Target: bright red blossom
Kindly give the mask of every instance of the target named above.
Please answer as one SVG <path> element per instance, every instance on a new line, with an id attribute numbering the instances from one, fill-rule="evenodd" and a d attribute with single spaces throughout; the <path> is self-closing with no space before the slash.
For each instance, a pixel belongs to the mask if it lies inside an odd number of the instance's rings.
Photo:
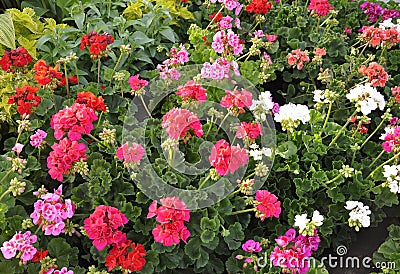
<path id="1" fill-rule="evenodd" d="M 119 244 L 126 241 L 126 234 L 117 229 L 125 224 L 129 221 L 124 214 L 123 214 L 116 208 L 109 206 L 100 205 L 96 207 L 95 211 L 88 218 L 84 220 L 84 228 L 89 238 L 89 239 L 93 240 L 93 245 L 99 250 L 103 250 L 107 246 L 113 244 Z"/>
<path id="2" fill-rule="evenodd" d="M 100 57 L 106 56 L 106 50 L 108 45 L 114 43 L 114 39 L 113 36 L 107 33 L 104 33 L 100 35 L 95 31 L 93 30 L 87 35 L 82 36 L 82 38 L 80 46 L 80 50 L 82 50 L 86 47 L 89 46 L 89 50 L 92 59 L 96 59 Z"/>
<path id="3" fill-rule="evenodd" d="M 34 255 L 31 261 L 34 262 L 40 262 L 42 259 L 46 257 L 49 251 L 48 250 L 42 251 L 42 247 L 40 250 L 41 251 L 37 250 L 37 251 Z"/>
<path id="4" fill-rule="evenodd" d="M 226 108 L 228 109 L 233 113 L 237 115 L 245 112 L 244 108 L 249 108 L 252 104 L 252 93 L 242 88 L 240 92 L 236 88 L 232 91 L 228 90 L 225 91 L 226 95 L 221 99 L 220 104 L 221 106 Z"/>
<path id="5" fill-rule="evenodd" d="M 132 271 L 132 272 L 136 271 L 140 271 L 146 263 L 144 256 L 146 256 L 146 252 L 143 245 L 134 243 L 130 240 L 126 240 L 126 241 L 118 244 L 114 244 L 112 249 L 111 249 L 106 257 L 106 262 L 105 264 L 108 268 L 109 273 L 113 269 L 117 267 L 122 267 L 122 269 Z"/>
<path id="6" fill-rule="evenodd" d="M 131 76 L 130 77 L 128 80 L 128 84 L 129 83 L 132 90 L 132 91 L 136 91 L 139 90 L 148 85 L 148 81 L 141 79 L 139 79 L 140 75 L 138 73 L 137 75 Z"/>
<path id="7" fill-rule="evenodd" d="M 185 101 L 197 101 L 202 102 L 206 101 L 206 91 L 203 87 L 192 80 L 189 80 L 184 86 L 180 86 L 176 89 L 178 89 L 178 92 L 176 92 L 176 94 L 181 96 L 184 102 Z"/>
<path id="8" fill-rule="evenodd" d="M 246 11 L 249 13 L 263 14 L 267 14 L 272 8 L 272 4 L 267 0 L 252 0 L 250 4 L 246 6 Z"/>
<path id="9" fill-rule="evenodd" d="M 236 135 L 237 138 L 241 139 L 246 137 L 252 140 L 255 140 L 258 136 L 262 135 L 262 128 L 260 124 L 256 122 L 241 122 L 241 124 L 238 128 Z"/>
<path id="10" fill-rule="evenodd" d="M 7 103 L 10 104 L 17 104 L 17 110 L 20 115 L 26 114 L 30 114 L 33 107 L 37 107 L 40 103 L 41 101 L 41 97 L 36 95 L 36 94 L 39 89 L 35 87 L 27 85 L 25 85 L 21 88 L 16 88 L 16 94 L 12 96 L 10 96 Z"/>
<path id="11" fill-rule="evenodd" d="M 368 81 L 370 82 L 373 87 L 379 86 L 383 88 L 388 80 L 388 75 L 382 66 L 375 62 L 371 62 L 367 68 L 364 64 L 359 68 L 358 72 L 368 77 Z"/>
<path id="12" fill-rule="evenodd" d="M 1 60 L 0 59 L 0 64 L 3 70 L 7 72 L 14 71 L 15 68 L 21 68 L 25 67 L 28 63 L 32 62 L 32 58 L 31 56 L 24 47 L 19 47 L 16 49 L 14 49 L 9 52 L 10 51 L 4 51 L 4 54 Z"/>
<path id="13" fill-rule="evenodd" d="M 266 190 L 258 190 L 256 193 L 255 197 L 256 203 L 255 202 L 255 207 L 257 211 L 256 216 L 260 218 L 263 222 L 265 218 L 274 217 L 278 218 L 281 212 L 280 202 L 277 197 L 273 194 Z"/>
<path id="14" fill-rule="evenodd" d="M 75 102 L 76 103 L 83 104 L 92 109 L 95 111 L 101 111 L 106 112 L 106 106 L 102 97 L 103 96 L 96 97 L 93 93 L 89 92 L 80 92 L 77 94 L 77 98 Z"/>
<path id="15" fill-rule="evenodd" d="M 214 12 L 213 14 L 208 17 L 212 20 L 214 17 L 214 22 L 219 22 L 223 17 L 223 15 L 219 12 Z"/>
<path id="16" fill-rule="evenodd" d="M 40 86 L 44 86 L 48 85 L 53 89 L 62 82 L 63 77 L 63 73 L 59 71 L 59 65 L 52 67 L 46 64 L 47 63 L 43 60 L 38 60 L 35 64 L 33 68 L 35 72 L 34 78 Z"/>
<path id="17" fill-rule="evenodd" d="M 311 0 L 310 3 L 309 7 L 308 5 L 308 10 L 311 10 L 317 14 L 323 17 L 327 15 L 331 9 L 332 10 L 333 10 L 333 6 L 327 2 L 329 1 L 327 0 Z"/>

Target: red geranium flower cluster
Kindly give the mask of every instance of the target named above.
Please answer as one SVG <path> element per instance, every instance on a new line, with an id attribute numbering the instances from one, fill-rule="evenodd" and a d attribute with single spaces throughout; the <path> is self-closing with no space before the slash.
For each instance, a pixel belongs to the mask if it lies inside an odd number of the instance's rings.
<path id="1" fill-rule="evenodd" d="M 38 60 L 35 64 L 33 68 L 35 72 L 34 78 L 40 86 L 44 86 L 48 85 L 51 89 L 55 89 L 62 81 L 63 77 L 63 73 L 59 71 L 59 65 L 56 65 L 54 68 L 46 64 L 47 63 L 43 60 Z"/>
<path id="2" fill-rule="evenodd" d="M 245 149 L 238 146 L 231 146 L 226 140 L 220 139 L 213 147 L 211 153 L 209 157 L 210 164 L 216 169 L 217 173 L 221 176 L 227 175 L 229 171 L 232 175 L 240 166 L 244 166 L 248 161 L 248 155 Z"/>
<path id="3" fill-rule="evenodd" d="M 214 20 L 212 21 L 217 22 L 219 22 L 223 17 L 223 15 L 219 12 L 215 12 L 211 15 L 209 15 L 209 19 L 211 19 L 211 21 L 214 17 Z"/>
<path id="4" fill-rule="evenodd" d="M 359 36 L 372 46 L 375 47 L 380 45 L 382 46 L 386 46 L 388 49 L 400 42 L 400 33 L 397 29 L 393 28 L 385 29 L 378 28 L 371 26 L 370 26 L 363 28 L 362 33 L 362 34 Z"/>
<path id="5" fill-rule="evenodd" d="M 47 159 L 47 166 L 49 169 L 49 173 L 52 179 L 56 179 L 59 181 L 63 181 L 63 174 L 68 174 L 73 164 L 81 160 L 87 160 L 86 153 L 86 148 L 85 144 L 72 141 L 68 138 L 64 138 L 59 143 L 55 143 L 51 146 L 52 150 L 49 155 Z"/>
<path id="6" fill-rule="evenodd" d="M 64 137 L 64 133 L 67 133 L 70 140 L 75 141 L 81 139 L 82 134 L 89 134 L 94 127 L 93 125 L 93 121 L 96 121 L 98 118 L 93 109 L 83 104 L 75 103 L 73 105 L 65 108 L 61 110 L 57 113 L 53 115 L 50 122 L 50 126 L 54 129 L 54 137 L 58 140 Z"/>
<path id="7" fill-rule="evenodd" d="M 400 103 L 400 86 L 396 86 L 392 88 L 391 87 L 392 95 L 393 97 L 394 95 L 396 102 Z"/>
<path id="8" fill-rule="evenodd" d="M 48 252 L 48 250 L 43 251 L 42 248 L 39 250 L 37 250 L 37 251 L 34 255 L 31 261 L 34 262 L 39 262 L 44 258 L 47 256 Z"/>
<path id="9" fill-rule="evenodd" d="M 332 10 L 333 10 L 333 6 L 327 2 L 329 1 L 327 0 L 311 0 L 310 3 L 309 7 L 308 5 L 308 10 L 312 10 L 312 12 L 317 14 L 323 17 L 327 15 L 331 9 Z"/>
<path id="10" fill-rule="evenodd" d="M 274 217 L 278 218 L 281 212 L 281 208 L 280 206 L 281 204 L 277 197 L 273 194 L 266 190 L 259 190 L 256 192 L 255 199 L 256 201 L 254 205 L 256 210 L 256 217 L 260 218 L 262 222 L 266 218 Z"/>
<path id="11" fill-rule="evenodd" d="M 36 94 L 39 89 L 39 88 L 27 85 L 24 85 L 24 86 L 20 88 L 16 88 L 16 94 L 10 96 L 7 103 L 10 104 L 17 104 L 17 109 L 18 113 L 22 116 L 24 114 L 30 114 L 33 107 L 37 107 L 40 103 L 41 101 L 41 97 L 36 95 Z"/>
<path id="12" fill-rule="evenodd" d="M 368 81 L 370 82 L 373 87 L 379 86 L 383 88 L 388 80 L 388 75 L 382 66 L 375 62 L 371 62 L 367 68 L 364 64 L 359 68 L 358 72 L 368 77 Z"/>
<path id="13" fill-rule="evenodd" d="M 113 244 L 119 244 L 126 241 L 126 234 L 117 229 L 125 224 L 129 221 L 124 214 L 123 214 L 116 208 L 109 206 L 100 205 L 96 207 L 95 211 L 88 218 L 84 220 L 84 228 L 86 232 L 89 239 L 93 240 L 93 245 L 99 250 L 103 250 L 107 246 Z"/>
<path id="14" fill-rule="evenodd" d="M 134 243 L 130 240 L 126 240 L 125 242 L 113 245 L 113 248 L 109 252 L 109 253 L 106 257 L 106 261 L 105 266 L 107 266 L 109 272 L 116 267 L 120 267 L 124 270 L 128 270 L 132 272 L 136 271 L 140 271 L 146 263 L 144 256 L 146 256 L 146 252 L 143 245 Z"/>
<path id="15" fill-rule="evenodd" d="M 241 122 L 241 124 L 238 128 L 238 130 L 236 134 L 236 137 L 240 139 L 248 137 L 247 138 L 254 141 L 258 136 L 262 135 L 262 128 L 260 124 L 256 122 Z"/>
<path id="16" fill-rule="evenodd" d="M 32 62 L 32 58 L 31 56 L 24 47 L 17 47 L 19 48 L 9 51 L 4 51 L 4 54 L 0 62 L 2 69 L 7 72 L 11 72 L 14 71 L 14 68 L 21 68 L 25 67 L 28 63 Z"/>
<path id="17" fill-rule="evenodd" d="M 363 125 L 371 124 L 369 120 L 360 119 L 357 123 L 358 116 L 354 116 L 347 119 L 351 123 L 353 123 L 354 130 L 357 131 L 357 130 L 362 134 L 364 134 L 368 132 L 368 128 Z"/>
<path id="18" fill-rule="evenodd" d="M 157 208 L 157 201 L 153 201 L 149 208 L 149 212 L 146 218 L 152 218 L 156 216 L 156 221 L 161 224 L 156 224 L 156 228 L 153 229 L 152 233 L 156 242 L 160 242 L 165 246 L 170 246 L 174 244 L 179 244 L 180 240 L 186 243 L 189 236 L 190 236 L 190 232 L 184 224 L 184 221 L 190 221 L 190 212 L 187 208 L 184 202 L 182 202 L 179 198 L 175 197 L 167 197 L 160 200 L 161 206 Z"/>
<path id="19" fill-rule="evenodd" d="M 77 94 L 77 98 L 75 102 L 76 103 L 83 104 L 92 109 L 95 111 L 101 111 L 106 112 L 106 106 L 102 97 L 102 96 L 97 97 L 91 92 L 80 92 Z"/>
<path id="20" fill-rule="evenodd" d="M 242 88 L 239 92 L 236 87 L 233 91 L 227 90 L 225 91 L 226 95 L 221 99 L 220 104 L 221 106 L 226 108 L 233 114 L 238 115 L 245 112 L 244 108 L 249 108 L 252 104 L 252 93 Z"/>
<path id="21" fill-rule="evenodd" d="M 74 75 L 73 75 L 69 77 L 68 78 L 68 84 L 70 85 L 74 85 L 78 84 L 78 77 Z M 59 86 L 65 86 L 66 84 L 66 78 L 64 77 L 63 76 L 60 82 L 59 81 Z"/>
<path id="22" fill-rule="evenodd" d="M 114 43 L 114 39 L 113 36 L 107 33 L 99 34 L 95 31 L 93 30 L 87 35 L 83 35 L 81 41 L 80 46 L 80 50 L 82 50 L 87 46 L 89 46 L 89 51 L 91 55 L 91 58 L 94 59 L 100 58 L 104 56 L 106 57 L 107 56 L 106 51 L 108 45 Z"/>
<path id="23" fill-rule="evenodd" d="M 188 102 L 193 101 L 203 102 L 206 101 L 206 91 L 203 87 L 192 80 L 189 80 L 184 86 L 180 86 L 176 89 L 178 89 L 178 92 L 176 92 L 176 94 L 181 96 L 184 102 Z"/>
<path id="24" fill-rule="evenodd" d="M 139 79 L 140 75 L 138 73 L 137 75 L 131 76 L 130 77 L 128 80 L 128 84 L 129 83 L 131 88 L 133 92 L 135 92 L 143 88 L 148 85 L 148 81 L 143 79 Z"/>
<path id="25" fill-rule="evenodd" d="M 180 137 L 183 137 L 186 141 L 186 138 L 191 138 L 191 136 L 188 132 L 189 129 L 192 129 L 195 135 L 200 138 L 203 134 L 202 124 L 201 124 L 199 119 L 197 115 L 186 109 L 177 108 L 173 108 L 164 115 L 162 123 L 162 128 L 166 128 L 167 133 L 171 139 L 179 140 Z"/>
<path id="26" fill-rule="evenodd" d="M 309 62 L 310 60 L 309 56 L 307 51 L 302 51 L 299 49 L 295 49 L 297 50 L 292 50 L 292 52 L 287 54 L 286 59 L 287 57 L 288 63 L 291 67 L 292 66 L 296 65 L 296 67 L 298 70 L 302 70 L 303 67 L 305 62 Z"/>
<path id="27" fill-rule="evenodd" d="M 272 4 L 267 0 L 252 0 L 250 4 L 246 6 L 246 11 L 249 13 L 263 14 L 267 14 L 272 8 Z"/>

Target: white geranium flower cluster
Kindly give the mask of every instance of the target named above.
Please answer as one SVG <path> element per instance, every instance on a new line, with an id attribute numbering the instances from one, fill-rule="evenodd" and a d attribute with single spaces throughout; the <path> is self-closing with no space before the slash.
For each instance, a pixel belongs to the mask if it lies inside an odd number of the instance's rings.
<path id="1" fill-rule="evenodd" d="M 249 146 L 251 147 L 248 147 L 252 150 L 248 150 L 249 155 L 255 159 L 253 160 L 260 161 L 261 161 L 263 155 L 267 157 L 270 157 L 272 154 L 272 150 L 269 148 L 259 148 L 259 146 L 255 143 Z"/>
<path id="2" fill-rule="evenodd" d="M 273 102 L 271 93 L 268 91 L 263 91 L 265 92 L 261 92 L 259 96 L 259 100 L 253 100 L 250 109 L 254 115 L 257 120 L 264 121 L 266 120 L 267 116 L 272 110 L 274 107 L 274 102 Z"/>
<path id="3" fill-rule="evenodd" d="M 355 231 L 359 231 L 360 227 L 369 227 L 370 225 L 370 217 L 371 211 L 369 210 L 369 206 L 364 206 L 363 202 L 355 201 L 348 201 L 347 200 L 345 208 L 348 210 L 352 210 L 349 213 L 349 217 L 348 221 L 350 227 L 355 227 Z"/>
<path id="4" fill-rule="evenodd" d="M 295 128 L 297 128 L 301 121 L 304 124 L 310 120 L 310 111 L 306 105 L 305 105 L 289 103 L 280 107 L 279 112 L 275 114 L 274 118 L 276 122 L 280 122 L 283 130 L 285 131 L 286 130 L 290 132 L 293 132 Z"/>
<path id="5" fill-rule="evenodd" d="M 397 194 L 398 193 L 400 193 L 400 165 L 395 165 L 389 166 L 391 165 L 387 165 L 383 166 L 384 169 L 383 174 L 384 176 L 387 180 L 387 186 L 389 187 L 390 191 Z"/>
<path id="6" fill-rule="evenodd" d="M 390 18 L 386 20 L 381 23 L 379 23 L 379 27 L 382 29 L 388 29 L 393 28 L 398 29 L 396 30 L 400 32 L 400 21 L 397 19 L 393 19 L 396 20 L 396 23 L 394 23 L 392 22 L 393 18 Z"/>
<path id="7" fill-rule="evenodd" d="M 299 233 L 305 235 L 313 236 L 314 234 L 314 229 L 315 229 L 323 224 L 324 217 L 319 213 L 316 209 L 313 213 L 311 220 L 308 218 L 307 214 L 297 215 L 295 217 L 295 221 L 294 226 L 299 228 Z"/>
<path id="8" fill-rule="evenodd" d="M 365 115 L 371 114 L 371 112 L 379 107 L 380 110 L 383 110 L 385 106 L 385 100 L 383 95 L 377 91 L 378 90 L 369 83 L 364 83 L 366 84 L 356 86 L 352 89 L 350 91 L 345 97 L 352 102 L 356 102 L 356 107 L 359 107 L 360 111 Z"/>

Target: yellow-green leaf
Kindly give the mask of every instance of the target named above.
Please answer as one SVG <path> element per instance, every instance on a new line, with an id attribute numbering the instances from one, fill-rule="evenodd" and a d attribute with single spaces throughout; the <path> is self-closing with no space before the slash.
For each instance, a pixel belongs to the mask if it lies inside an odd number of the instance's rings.
<path id="1" fill-rule="evenodd" d="M 1 14 L 0 17 L 0 43 L 5 46 L 11 49 L 15 49 L 16 48 L 15 39 L 15 31 L 13 22 L 12 18 L 10 14 Z"/>

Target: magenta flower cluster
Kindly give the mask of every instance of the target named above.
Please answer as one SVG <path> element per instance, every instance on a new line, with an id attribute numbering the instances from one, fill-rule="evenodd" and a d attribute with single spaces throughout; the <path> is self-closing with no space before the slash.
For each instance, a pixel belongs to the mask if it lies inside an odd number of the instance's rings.
<path id="1" fill-rule="evenodd" d="M 234 70 L 233 71 L 236 76 L 239 76 L 240 74 L 238 65 L 236 61 L 228 61 L 227 59 L 223 58 L 219 58 L 214 61 L 213 59 L 210 59 L 210 62 L 205 62 L 201 70 L 201 74 L 203 78 L 208 79 L 221 80 L 225 78 L 230 78 L 231 76 L 230 70 Z"/>
<path id="2" fill-rule="evenodd" d="M 157 65 L 157 69 L 158 71 L 159 69 L 161 78 L 165 80 L 169 77 L 173 80 L 177 80 L 180 78 L 180 74 L 176 68 L 184 64 L 189 61 L 189 54 L 184 45 L 181 44 L 179 47 L 179 50 L 175 48 L 171 48 L 170 52 L 168 55 L 169 59 L 163 61 L 162 65 L 160 64 Z"/>
<path id="3" fill-rule="evenodd" d="M 37 249 L 31 245 L 37 241 L 37 235 L 31 235 L 31 231 L 24 232 L 26 233 L 19 232 L 14 235 L 12 239 L 4 242 L 2 248 L 1 246 L 1 251 L 5 259 L 10 259 L 16 256 L 18 250 L 21 255 L 19 255 L 25 265 L 28 260 L 31 260 L 37 251 Z"/>
<path id="4" fill-rule="evenodd" d="M 31 136 L 30 137 L 30 144 L 35 147 L 39 147 L 42 143 L 45 138 L 47 137 L 47 133 L 44 131 L 40 129 L 39 129 Z"/>
<path id="5" fill-rule="evenodd" d="M 382 8 L 379 4 L 375 3 L 367 2 L 365 2 L 359 6 L 363 10 L 364 14 L 368 14 L 368 20 L 374 23 L 378 21 L 379 17 L 382 16 L 382 20 L 384 21 L 391 18 L 396 18 L 400 16 L 400 12 L 396 10 L 391 10 Z"/>
<path id="6" fill-rule="evenodd" d="M 242 53 L 243 51 L 243 46 L 240 40 L 238 35 L 234 33 L 231 29 L 227 29 L 229 30 L 221 30 L 216 33 L 213 38 L 212 48 L 218 53 L 223 53 L 227 54 L 233 50 L 233 55 L 238 55 Z"/>
<path id="7" fill-rule="evenodd" d="M 54 190 L 54 193 L 41 193 L 35 192 L 39 196 L 39 200 L 34 203 L 34 212 L 30 216 L 32 219 L 34 224 L 40 226 L 45 235 L 50 235 L 57 236 L 64 232 L 65 232 L 65 223 L 67 219 L 72 218 L 75 210 L 75 206 L 69 198 L 63 201 L 62 196 L 62 185 L 60 185 L 57 190 Z"/>

